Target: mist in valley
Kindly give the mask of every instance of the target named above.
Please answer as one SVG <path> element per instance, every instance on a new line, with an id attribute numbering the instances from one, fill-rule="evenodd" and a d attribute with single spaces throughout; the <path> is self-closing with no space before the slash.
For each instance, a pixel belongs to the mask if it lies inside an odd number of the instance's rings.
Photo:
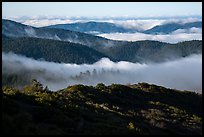
<path id="1" fill-rule="evenodd" d="M 71 85 L 78 84 L 92 85 L 94 86 L 99 83 L 103 83 L 109 85 L 113 83 L 122 84 L 135 84 L 139 82 L 146 82 L 163 86 L 170 88 L 178 89 L 183 90 L 189 90 L 193 91 L 202 92 L 202 55 L 192 55 L 187 57 L 172 61 L 168 61 L 163 63 L 153 63 L 145 64 L 135 63 L 123 61 L 117 62 L 113 62 L 107 58 L 103 58 L 97 62 L 93 64 L 80 64 L 82 65 L 49 62 L 40 60 L 35 60 L 24 56 L 18 55 L 11 53 L 6 53 L 2 52 L 2 71 L 3 75 L 16 75 L 23 76 L 26 80 L 36 79 L 41 82 L 44 86 L 48 86 L 49 90 L 58 90 L 64 88 Z"/>
<path id="2" fill-rule="evenodd" d="M 170 43 L 174 44 L 180 42 L 184 41 L 197 40 L 202 40 L 202 28 L 198 28 L 192 27 L 194 28 L 186 29 L 179 29 L 169 34 L 147 34 L 138 32 L 134 33 L 105 33 L 97 35 L 99 36 L 113 40 L 133 41 L 148 40 L 153 40 Z"/>

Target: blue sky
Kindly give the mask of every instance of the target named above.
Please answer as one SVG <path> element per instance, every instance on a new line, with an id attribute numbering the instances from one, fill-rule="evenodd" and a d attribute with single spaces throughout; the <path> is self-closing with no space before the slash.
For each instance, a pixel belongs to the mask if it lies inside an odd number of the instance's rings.
<path id="1" fill-rule="evenodd" d="M 202 16 L 202 2 L 2 2 L 2 14 L 3 18 L 6 17 L 33 16 L 68 16 L 75 17 L 79 16 L 90 17 L 118 17 L 122 16 L 131 17 L 144 17 L 167 16 L 190 16 L 195 15 Z"/>

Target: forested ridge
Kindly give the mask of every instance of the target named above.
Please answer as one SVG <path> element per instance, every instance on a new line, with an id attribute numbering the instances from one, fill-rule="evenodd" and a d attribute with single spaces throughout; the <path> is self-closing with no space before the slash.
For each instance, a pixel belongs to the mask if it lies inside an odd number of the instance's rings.
<path id="1" fill-rule="evenodd" d="M 192 55 L 193 54 L 202 54 L 202 40 L 196 40 L 180 42 L 175 44 L 171 44 L 157 41 L 144 40 L 146 41 L 144 41 L 130 42 L 123 46 L 121 46 L 106 48 L 104 52 L 105 53 L 111 57 L 116 59 L 119 60 L 134 62 L 148 63 L 149 62 L 163 62 L 171 60 L 173 60 Z"/>
<path id="2" fill-rule="evenodd" d="M 166 23 L 155 26 L 146 30 L 139 30 L 136 28 L 127 28 L 121 25 L 117 24 L 117 25 L 112 23 L 104 22 L 95 22 L 92 21 L 88 22 L 71 23 L 67 24 L 59 24 L 46 26 L 45 28 L 55 28 L 69 30 L 82 32 L 89 33 L 111 33 L 131 33 L 140 32 L 148 34 L 169 34 L 179 29 L 189 29 L 194 27 L 195 28 L 202 28 L 202 21 L 198 21 L 189 23 L 181 23 L 177 22 L 173 23 Z"/>
<path id="3" fill-rule="evenodd" d="M 172 44 L 156 41 L 149 41 L 149 40 L 133 42 L 126 42 L 126 44 L 122 43 L 111 47 L 99 47 L 91 48 L 85 45 L 64 41 L 36 38 L 23 37 L 21 38 L 13 38 L 7 37 L 3 35 L 2 50 L 4 52 L 12 52 L 16 54 L 19 54 L 36 59 L 43 59 L 47 61 L 68 63 L 72 63 L 81 64 L 85 63 L 87 64 L 91 64 L 99 60 L 104 57 L 108 57 L 113 61 L 123 61 L 147 63 L 148 62 L 164 62 L 168 60 L 173 60 L 192 55 L 193 54 L 202 54 L 202 40 L 196 40 L 190 41 L 180 42 L 176 44 Z"/>
<path id="4" fill-rule="evenodd" d="M 53 40 L 44 39 L 36 38 L 30 38 L 26 37 L 18 38 L 11 38 L 5 37 L 3 38 L 2 47 L 2 51 L 7 52 L 12 52 L 17 54 L 24 55 L 24 56 L 36 59 L 42 59 L 47 61 L 63 63 L 74 63 L 79 64 L 86 63 L 90 64 L 95 62 L 99 60 L 100 58 L 105 57 L 109 57 L 89 47 L 79 44 L 69 42 Z"/>
<path id="5" fill-rule="evenodd" d="M 179 29 L 189 29 L 194 27 L 195 28 L 202 28 L 202 21 L 196 21 L 198 22 L 193 22 L 181 24 L 177 23 L 169 23 L 161 25 L 158 25 L 148 30 L 144 31 L 144 33 L 151 34 L 168 34 Z"/>
<path id="6" fill-rule="evenodd" d="M 99 33 L 114 33 L 119 32 L 117 33 L 132 32 L 136 32 L 135 30 L 126 28 L 122 26 L 116 25 L 112 23 L 104 22 L 97 22 L 92 21 L 88 22 L 83 22 L 85 23 L 81 22 L 68 24 L 60 24 L 52 25 L 44 27 L 41 28 L 53 28 L 69 30 L 81 32 L 93 34 L 96 33 L 96 34 Z"/>

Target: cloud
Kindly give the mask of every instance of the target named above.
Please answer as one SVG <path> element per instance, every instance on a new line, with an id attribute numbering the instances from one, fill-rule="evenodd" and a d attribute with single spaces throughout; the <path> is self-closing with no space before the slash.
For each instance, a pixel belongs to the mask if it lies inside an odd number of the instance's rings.
<path id="1" fill-rule="evenodd" d="M 134 30 L 143 31 L 149 29 L 150 29 L 155 26 L 157 25 L 161 25 L 165 20 L 153 19 L 145 19 L 141 20 L 127 20 L 123 21 L 125 20 L 120 21 L 116 20 L 118 21 L 112 20 L 106 22 L 109 22 L 114 23 L 114 24 L 122 26 L 125 28 L 134 29 Z"/>
<path id="2" fill-rule="evenodd" d="M 199 28 L 193 27 L 189 29 L 178 29 L 172 32 L 173 34 L 186 33 L 195 33 L 202 34 L 202 28 Z"/>
<path id="3" fill-rule="evenodd" d="M 24 24 L 29 25 L 36 27 L 40 27 L 45 26 L 59 24 L 65 24 L 79 22 L 86 22 L 90 21 L 107 22 L 113 23 L 117 25 L 123 26 L 123 27 L 137 30 L 142 31 L 149 29 L 157 25 L 160 25 L 170 23 L 182 23 L 180 24 L 194 22 L 198 21 L 202 21 L 202 18 L 200 17 L 187 17 L 183 18 L 179 17 L 167 17 L 163 18 L 159 17 L 148 17 L 144 18 L 130 17 L 126 18 L 128 17 L 80 17 L 58 16 L 34 16 L 30 17 L 26 16 L 21 16 L 19 17 L 11 17 L 7 18 Z"/>
<path id="4" fill-rule="evenodd" d="M 202 18 L 190 17 L 186 18 L 180 18 L 182 19 L 174 18 L 170 18 L 164 21 L 162 24 L 174 23 L 178 23 L 182 24 L 195 22 L 202 21 Z"/>
<path id="5" fill-rule="evenodd" d="M 48 19 L 40 19 L 42 20 L 35 19 L 32 19 L 28 20 L 19 22 L 26 25 L 28 25 L 36 27 L 42 27 L 51 25 L 60 24 L 67 24 L 71 23 L 82 22 L 79 20 L 73 20 L 65 19 L 67 20 L 55 19 L 52 20 Z"/>
<path id="6" fill-rule="evenodd" d="M 156 18 L 150 19 L 152 18 L 148 19 L 149 18 L 145 19 L 134 19 L 128 20 L 130 19 L 122 20 L 109 20 L 105 21 L 108 22 L 116 24 L 122 26 L 126 28 L 134 29 L 140 31 L 142 31 L 150 29 L 158 25 L 161 25 L 171 23 L 177 23 L 182 24 L 195 22 L 199 21 L 203 21 L 201 20 L 203 19 L 194 17 L 180 18 L 175 18 L 171 17 L 173 18 Z"/>
<path id="7" fill-rule="evenodd" d="M 153 34 L 137 33 L 109 33 L 99 34 L 98 36 L 104 37 L 109 39 L 116 40 L 134 41 L 149 40 L 154 40 L 164 42 L 171 43 L 175 43 L 183 41 L 198 40 L 202 40 L 202 29 L 192 28 L 188 30 L 182 30 L 182 29 L 174 31 L 173 33 L 169 34 L 159 34 L 155 35 Z"/>
<path id="8" fill-rule="evenodd" d="M 31 17 L 27 16 L 19 16 L 21 17 L 15 16 L 17 17 L 3 17 L 6 19 L 12 20 L 23 24 L 32 26 L 37 27 L 42 27 L 51 25 L 62 24 L 66 24 L 78 22 L 84 22 L 83 17 L 82 19 L 75 17 L 77 18 L 72 18 L 64 16 L 29 16 Z"/>
<path id="9" fill-rule="evenodd" d="M 108 85 L 112 83 L 127 84 L 134 84 L 140 82 L 146 82 L 172 88 L 183 90 L 195 90 L 202 91 L 202 55 L 193 55 L 188 57 L 173 61 L 163 63 L 155 64 L 143 64 L 127 62 L 126 61 L 114 62 L 111 61 L 107 58 L 103 58 L 97 62 L 91 65 L 85 64 L 78 65 L 74 64 L 70 64 L 49 62 L 36 60 L 22 56 L 11 53 L 2 53 L 2 74 L 20 74 L 24 76 L 28 76 L 30 79 L 34 78 L 38 80 L 45 86 L 47 85 L 50 89 L 55 90 L 65 88 L 70 85 L 77 84 L 95 85 L 102 82 Z"/>

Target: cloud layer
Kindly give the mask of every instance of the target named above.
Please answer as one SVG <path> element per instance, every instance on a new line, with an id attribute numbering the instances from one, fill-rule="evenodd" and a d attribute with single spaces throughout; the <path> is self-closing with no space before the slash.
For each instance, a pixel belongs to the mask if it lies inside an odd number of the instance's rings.
<path id="1" fill-rule="evenodd" d="M 202 21 L 202 18 L 200 17 L 176 17 L 170 17 L 162 18 L 158 17 L 150 18 L 132 18 L 120 17 L 116 18 L 112 17 L 103 18 L 95 17 L 89 18 L 91 17 L 76 17 L 56 16 L 39 16 L 29 17 L 23 16 L 21 17 L 11 17 L 7 18 L 24 24 L 29 25 L 36 27 L 40 27 L 45 26 L 59 24 L 65 24 L 79 22 L 86 22 L 90 21 L 107 22 L 113 23 L 117 25 L 120 25 L 126 28 L 129 28 L 141 31 L 149 29 L 157 25 L 165 24 L 170 23 L 182 23 L 180 24 L 194 22 L 198 21 Z"/>
<path id="2" fill-rule="evenodd" d="M 202 29 L 197 29 L 199 28 L 193 30 L 177 30 L 170 34 L 160 34 L 156 35 L 152 34 L 136 33 L 112 33 L 106 34 L 108 33 L 102 34 L 97 35 L 103 37 L 110 39 L 115 40 L 135 41 L 146 40 L 154 40 L 164 42 L 171 43 L 175 43 L 183 41 L 198 40 L 202 40 Z M 190 31 L 190 33 L 185 33 L 188 32 Z M 192 32 L 193 31 L 195 32 Z"/>
<path id="3" fill-rule="evenodd" d="M 182 90 L 193 90 L 202 91 L 202 55 L 193 55 L 188 57 L 173 61 L 157 64 L 143 64 L 127 62 L 126 61 L 114 62 L 110 61 L 108 58 L 104 58 L 95 63 L 90 65 L 86 64 L 79 65 L 73 64 L 56 63 L 52 62 L 40 61 L 10 53 L 2 53 L 2 74 L 20 74 L 25 75 L 30 77 L 28 78 L 36 78 L 45 86 L 47 85 L 50 89 L 55 90 L 61 89 L 74 84 L 78 84 L 95 85 L 102 82 L 108 85 L 112 83 L 127 84 L 134 84 L 140 82 L 146 82 L 155 84 L 171 88 L 174 88 Z M 28 73 L 28 75 L 25 74 Z"/>

